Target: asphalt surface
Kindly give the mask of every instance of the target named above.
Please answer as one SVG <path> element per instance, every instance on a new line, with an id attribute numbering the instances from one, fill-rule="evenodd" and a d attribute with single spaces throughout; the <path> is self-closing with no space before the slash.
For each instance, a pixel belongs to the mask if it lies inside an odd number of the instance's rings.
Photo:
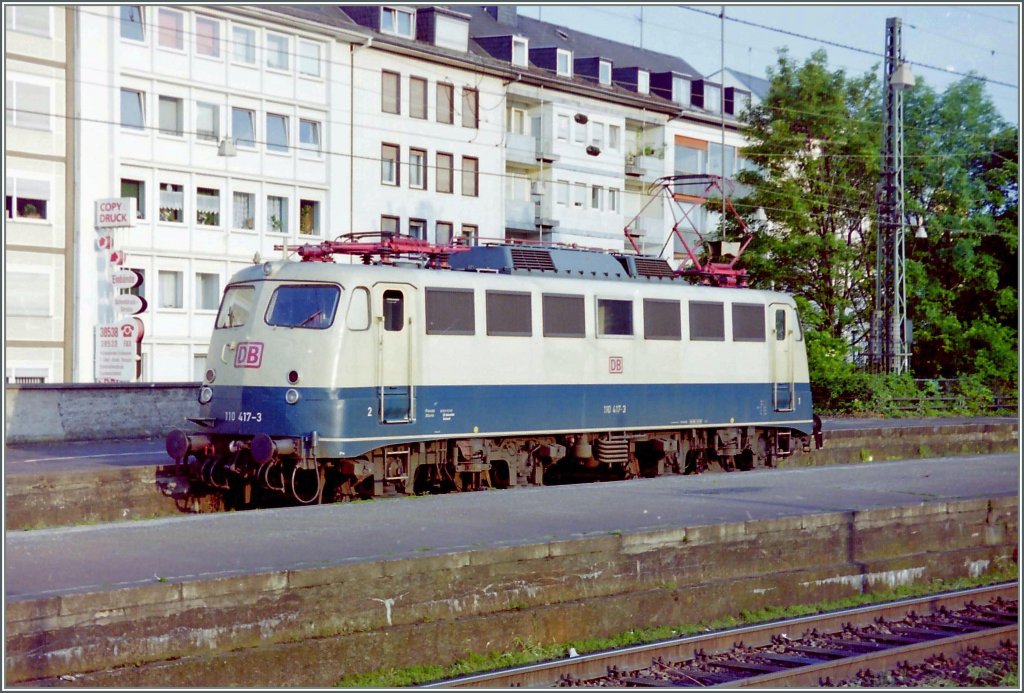
<path id="1" fill-rule="evenodd" d="M 143 521 L 6 533 L 4 573 L 6 599 L 13 600 L 115 589 L 164 581 L 185 581 L 269 571 L 306 568 L 576 539 L 585 537 L 829 512 L 913 505 L 928 501 L 1016 496 L 1020 486 L 1020 454 L 1012 453 L 691 476 L 682 476 L 557 487 L 532 487 L 441 496 L 384 499 L 371 502 L 188 516 Z"/>
<path id="2" fill-rule="evenodd" d="M 159 466 L 173 463 L 165 450 L 163 439 L 141 440 L 10 445 L 5 446 L 3 466 L 5 475 L 29 473 L 83 471 L 117 467 L 146 466 Z M 838 430 L 907 427 L 928 427 L 963 424 L 1016 423 L 1020 420 L 1012 417 L 982 417 L 975 418 L 883 419 L 866 419 L 852 418 L 823 420 L 823 431 Z"/>

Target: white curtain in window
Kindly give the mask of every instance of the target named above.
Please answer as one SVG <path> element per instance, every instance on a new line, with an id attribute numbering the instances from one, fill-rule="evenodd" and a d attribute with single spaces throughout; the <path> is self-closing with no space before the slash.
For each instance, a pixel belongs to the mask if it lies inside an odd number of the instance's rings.
<path id="1" fill-rule="evenodd" d="M 197 190 L 196 203 L 198 211 L 219 213 L 220 209 L 220 202 L 219 191 L 212 189 L 205 189 L 201 188 Z"/>
<path id="2" fill-rule="evenodd" d="M 162 186 L 160 193 L 160 207 L 183 211 L 183 193 L 181 190 L 167 189 Z"/>
<path id="3" fill-rule="evenodd" d="M 160 304 L 160 308 L 182 308 L 182 298 L 181 273 L 172 271 L 160 271 L 158 275 L 159 286 Z"/>
<path id="4" fill-rule="evenodd" d="M 50 185 L 49 181 L 20 178 L 17 181 L 16 193 L 18 198 L 49 201 L 50 193 Z"/>
<path id="5" fill-rule="evenodd" d="M 242 228 L 249 229 L 253 228 L 253 222 L 254 214 L 253 205 L 254 197 L 252 194 L 235 192 L 233 196 L 234 202 L 234 209 L 233 224 L 234 228 Z"/>

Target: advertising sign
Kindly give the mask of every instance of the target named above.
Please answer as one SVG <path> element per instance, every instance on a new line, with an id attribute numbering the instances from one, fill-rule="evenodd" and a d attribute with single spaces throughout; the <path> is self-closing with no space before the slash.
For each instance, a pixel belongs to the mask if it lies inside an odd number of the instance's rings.
<path id="1" fill-rule="evenodd" d="M 142 274 L 134 269 L 121 267 L 114 271 L 111 276 L 111 283 L 115 289 L 130 289 L 139 286 L 143 280 Z"/>
<path id="2" fill-rule="evenodd" d="M 128 294 L 121 294 L 114 297 L 113 301 L 115 309 L 122 315 L 135 315 L 144 312 L 147 307 L 147 303 L 145 299 L 139 296 Z"/>
<path id="3" fill-rule="evenodd" d="M 95 200 L 95 225 L 96 229 L 132 227 L 136 224 L 136 198 L 111 198 Z"/>
<path id="4" fill-rule="evenodd" d="M 136 377 L 136 345 L 142 334 L 141 322 L 134 318 L 122 323 L 97 325 L 95 329 L 95 381 L 101 383 L 135 382 Z"/>

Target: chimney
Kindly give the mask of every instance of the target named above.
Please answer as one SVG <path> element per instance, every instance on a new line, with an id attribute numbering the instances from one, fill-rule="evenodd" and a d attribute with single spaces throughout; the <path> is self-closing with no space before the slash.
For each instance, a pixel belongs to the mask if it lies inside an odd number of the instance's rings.
<path id="1" fill-rule="evenodd" d="M 499 23 L 511 26 L 515 26 L 517 22 L 517 9 L 515 5 L 500 5 L 496 6 L 484 6 L 484 10 L 495 19 Z"/>

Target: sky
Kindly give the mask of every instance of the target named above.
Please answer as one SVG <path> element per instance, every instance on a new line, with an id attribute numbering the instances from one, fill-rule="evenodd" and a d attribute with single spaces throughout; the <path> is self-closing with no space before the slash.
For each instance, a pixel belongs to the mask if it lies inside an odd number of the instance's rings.
<path id="1" fill-rule="evenodd" d="M 880 76 L 884 60 L 887 17 L 899 17 L 903 23 L 902 40 L 904 54 L 916 79 L 922 80 L 939 93 L 959 78 L 972 71 L 989 80 L 984 90 L 1005 120 L 1020 127 L 1020 3 L 922 4 L 838 4 L 792 5 L 749 3 L 725 6 L 724 53 L 725 67 L 763 77 L 767 66 L 776 64 L 778 48 L 787 47 L 791 56 L 800 63 L 818 49 L 825 49 L 830 69 L 844 68 L 849 75 L 858 76 L 875 69 Z M 722 69 L 723 23 L 719 16 L 722 4 L 675 5 L 517 4 L 519 14 L 682 58 L 705 75 Z"/>

